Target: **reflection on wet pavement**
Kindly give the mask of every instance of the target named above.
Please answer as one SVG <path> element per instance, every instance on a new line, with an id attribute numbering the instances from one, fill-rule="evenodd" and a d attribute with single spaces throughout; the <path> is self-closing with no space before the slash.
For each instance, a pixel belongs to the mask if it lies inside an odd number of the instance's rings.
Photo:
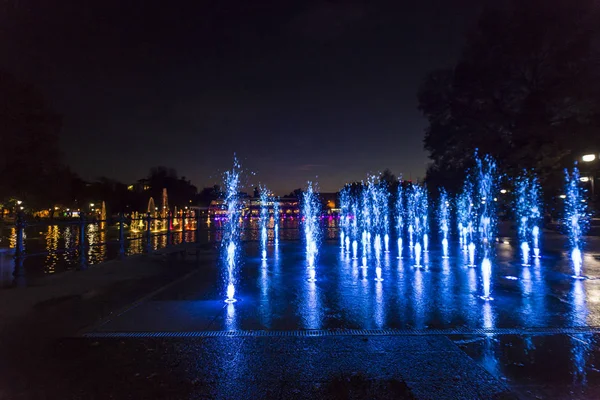
<path id="1" fill-rule="evenodd" d="M 376 261 L 369 259 L 367 268 L 361 268 L 362 261 L 339 249 L 337 241 L 322 245 L 316 269 L 317 282 L 309 282 L 303 248 L 301 242 L 282 242 L 277 248 L 269 247 L 267 260 L 262 260 L 257 243 L 247 243 L 239 277 L 240 287 L 236 289 L 237 303 L 226 305 L 218 265 L 204 269 L 193 277 L 160 293 L 150 300 L 115 318 L 99 328 L 99 332 L 139 332 L 276 331 L 367 329 L 396 329 L 426 336 L 430 334 L 447 335 L 490 374 L 503 381 L 525 398 L 589 398 L 597 394 L 600 381 L 595 362 L 599 354 L 596 335 L 600 313 L 599 261 L 587 254 L 584 266 L 585 281 L 572 279 L 570 262 L 559 252 L 547 252 L 527 266 L 522 266 L 515 248 L 501 243 L 492 262 L 491 291 L 493 302 L 480 299 L 483 289 L 481 268 L 469 268 L 467 257 L 458 246 L 450 250 L 450 259 L 443 259 L 435 247 L 421 260 L 425 268 L 414 268 L 414 260 L 387 252 L 380 261 L 382 281 L 376 280 Z"/>

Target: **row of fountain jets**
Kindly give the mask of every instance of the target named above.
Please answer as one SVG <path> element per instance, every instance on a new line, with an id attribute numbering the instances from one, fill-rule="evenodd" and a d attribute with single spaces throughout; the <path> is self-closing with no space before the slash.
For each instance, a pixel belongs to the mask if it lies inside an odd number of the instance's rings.
<path id="1" fill-rule="evenodd" d="M 345 186 L 340 193 L 340 245 L 343 251 L 357 261 L 360 249 L 363 272 L 365 277 L 369 257 L 376 261 L 376 281 L 382 281 L 381 254 L 390 252 L 390 236 L 395 234 L 398 258 L 402 258 L 407 248 L 416 268 L 422 268 L 423 255 L 428 253 L 430 244 L 430 203 L 427 189 L 420 185 L 398 185 L 397 192 L 391 194 L 389 184 L 372 175 L 359 185 Z M 489 156 L 481 157 L 475 156 L 476 166 L 468 175 L 461 192 L 452 200 L 444 189 L 440 189 L 435 214 L 443 259 L 448 257 L 451 217 L 451 211 L 454 210 L 457 238 L 467 258 L 469 267 L 477 267 L 479 259 L 482 275 L 484 300 L 491 300 L 490 285 L 493 253 L 497 234 L 497 215 L 498 177 L 496 162 Z M 514 212 L 518 226 L 518 234 L 523 266 L 529 265 L 530 258 L 540 258 L 541 188 L 534 174 L 524 173 L 514 181 L 515 195 Z M 235 160 L 233 169 L 225 174 L 226 200 L 228 211 L 228 219 L 222 244 L 225 261 L 224 277 L 227 303 L 234 303 L 241 231 L 239 222 L 240 210 L 237 197 L 240 181 L 240 164 Z M 565 172 L 566 178 L 563 224 L 569 239 L 574 278 L 582 279 L 582 238 L 588 222 L 587 208 L 577 168 Z M 321 207 L 316 185 L 309 181 L 302 197 L 302 224 L 309 282 L 316 282 L 316 266 L 322 234 Z M 266 260 L 270 217 L 268 207 L 270 200 L 267 189 L 262 188 L 259 233 L 262 259 Z M 273 218 L 273 243 L 276 248 L 279 243 L 279 218 Z M 278 216 L 278 202 L 274 201 L 273 215 Z"/>

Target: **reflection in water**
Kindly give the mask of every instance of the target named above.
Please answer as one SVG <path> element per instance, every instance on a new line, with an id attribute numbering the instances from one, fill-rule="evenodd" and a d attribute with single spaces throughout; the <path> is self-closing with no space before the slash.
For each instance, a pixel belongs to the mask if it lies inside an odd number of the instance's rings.
<path id="1" fill-rule="evenodd" d="M 426 316 L 424 315 L 426 306 L 424 303 L 424 296 L 423 277 L 424 273 L 419 267 L 414 270 L 415 273 L 413 291 L 414 289 L 414 312 L 415 328 L 419 329 L 423 329 L 425 326 Z"/>
<path id="2" fill-rule="evenodd" d="M 586 365 L 591 346 L 591 334 L 572 334 L 570 335 L 572 362 L 572 369 L 573 383 L 583 385 L 587 385 L 587 380 Z"/>
<path id="3" fill-rule="evenodd" d="M 584 286 L 584 282 L 581 280 L 573 280 L 572 302 L 573 306 L 572 317 L 572 324 L 576 326 L 586 326 L 587 316 L 588 312 L 586 302 L 586 297 Z"/>
<path id="4" fill-rule="evenodd" d="M 236 315 L 235 304 L 233 303 L 227 303 L 226 307 L 226 311 L 225 328 L 230 331 L 233 330 L 237 330 L 238 324 Z"/>
<path id="5" fill-rule="evenodd" d="M 305 329 L 320 329 L 322 325 L 322 317 L 323 311 L 320 302 L 320 296 L 315 282 L 307 282 L 305 285 L 305 300 L 300 312 L 303 324 Z"/>
<path id="6" fill-rule="evenodd" d="M 483 318 L 483 327 L 487 329 L 490 329 L 494 328 L 494 316 L 492 312 L 492 307 L 490 302 L 484 302 L 482 306 Z"/>
<path id="7" fill-rule="evenodd" d="M 272 312 L 270 303 L 269 288 L 269 281 L 267 264 L 267 260 L 262 260 L 260 270 L 260 278 L 259 282 L 260 290 L 260 307 L 259 314 L 261 318 L 261 322 L 263 326 L 268 329 L 271 327 L 271 322 Z"/>
<path id="8" fill-rule="evenodd" d="M 48 254 L 46 255 L 44 272 L 50 274 L 54 273 L 59 259 L 57 252 L 59 249 L 59 244 L 60 234 L 58 225 L 47 226 L 46 237 L 46 247 Z"/>
<path id="9" fill-rule="evenodd" d="M 441 301 L 439 307 L 441 309 L 441 313 L 445 323 L 449 322 L 451 317 L 450 312 L 451 308 L 450 305 L 453 301 L 452 294 L 452 290 L 454 286 L 448 258 L 444 258 L 442 261 L 442 271 L 441 288 L 442 296 Z"/>
<path id="10" fill-rule="evenodd" d="M 382 282 L 378 281 L 376 284 L 376 295 L 375 320 L 376 324 L 379 329 L 383 328 L 385 324 L 385 305 L 383 297 L 383 293 Z"/>

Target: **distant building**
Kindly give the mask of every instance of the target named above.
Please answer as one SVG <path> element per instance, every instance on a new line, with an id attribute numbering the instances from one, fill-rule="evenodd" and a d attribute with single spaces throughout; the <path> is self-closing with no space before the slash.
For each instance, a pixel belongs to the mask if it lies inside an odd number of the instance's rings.
<path id="1" fill-rule="evenodd" d="M 273 215 L 274 211 L 275 202 L 278 202 L 279 208 L 279 215 L 282 217 L 297 217 L 300 213 L 300 205 L 298 199 L 294 197 L 286 197 L 282 198 L 270 198 L 267 204 L 269 215 Z M 251 198 L 246 195 L 246 196 L 240 198 L 241 216 L 255 218 L 260 217 L 261 202 L 259 198 Z M 226 201 L 222 199 L 212 200 L 208 208 L 208 213 L 210 217 L 222 217 L 227 215 L 228 207 Z"/>

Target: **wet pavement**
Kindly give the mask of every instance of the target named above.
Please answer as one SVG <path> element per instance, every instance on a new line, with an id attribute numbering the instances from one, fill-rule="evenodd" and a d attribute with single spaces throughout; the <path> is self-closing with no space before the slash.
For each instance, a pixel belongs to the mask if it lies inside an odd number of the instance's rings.
<path id="1" fill-rule="evenodd" d="M 600 398 L 600 306 L 600 263 L 595 252 L 586 252 L 583 270 L 586 280 L 573 280 L 570 262 L 562 249 L 559 235 L 547 239 L 542 258 L 523 267 L 514 243 L 499 243 L 493 262 L 491 285 L 493 301 L 482 301 L 483 282 L 480 268 L 469 268 L 463 251 L 456 245 L 446 261 L 435 247 L 427 255 L 424 268 L 414 268 L 414 261 L 407 255 L 399 260 L 393 251 L 381 257 L 383 282 L 374 281 L 376 260 L 372 257 L 366 270 L 339 248 L 337 242 L 329 241 L 322 245 L 314 283 L 308 282 L 301 241 L 281 242 L 278 249 L 269 246 L 267 262 L 260 260 L 257 242 L 245 243 L 243 260 L 237 277 L 236 304 L 225 305 L 219 262 L 207 263 L 196 273 L 86 329 L 84 336 L 72 335 L 43 348 L 38 355 L 18 367 L 27 373 L 12 374 L 0 397 L 15 398 L 154 398 L 293 399 L 297 398 L 492 399 L 589 399 Z"/>
<path id="2" fill-rule="evenodd" d="M 341 250 L 335 241 L 322 245 L 316 271 L 316 282 L 309 282 L 301 242 L 282 242 L 277 248 L 270 247 L 266 261 L 260 260 L 257 242 L 250 242 L 244 247 L 245 253 L 237 278 L 236 293 L 237 302 L 228 307 L 224 302 L 223 285 L 218 264 L 167 290 L 97 329 L 103 332 L 144 332 L 248 330 L 353 329 L 487 329 L 492 331 L 510 328 L 552 328 L 600 326 L 600 262 L 590 253 L 585 254 L 583 272 L 589 279 L 581 280 L 573 279 L 570 261 L 563 252 L 546 250 L 540 259 L 533 259 L 531 266 L 523 266 L 514 244 L 502 242 L 497 247 L 497 253 L 492 262 L 491 294 L 494 301 L 482 301 L 483 287 L 481 267 L 469 268 L 467 256 L 457 244 L 447 259 L 442 259 L 439 250 L 434 248 L 424 256 L 423 268 L 414 268 L 415 261 L 405 253 L 400 260 L 395 252 L 382 254 L 381 262 L 383 282 L 376 281 L 375 268 L 377 262 L 373 256 L 368 259 L 368 268 L 361 268 L 362 261 Z"/>

